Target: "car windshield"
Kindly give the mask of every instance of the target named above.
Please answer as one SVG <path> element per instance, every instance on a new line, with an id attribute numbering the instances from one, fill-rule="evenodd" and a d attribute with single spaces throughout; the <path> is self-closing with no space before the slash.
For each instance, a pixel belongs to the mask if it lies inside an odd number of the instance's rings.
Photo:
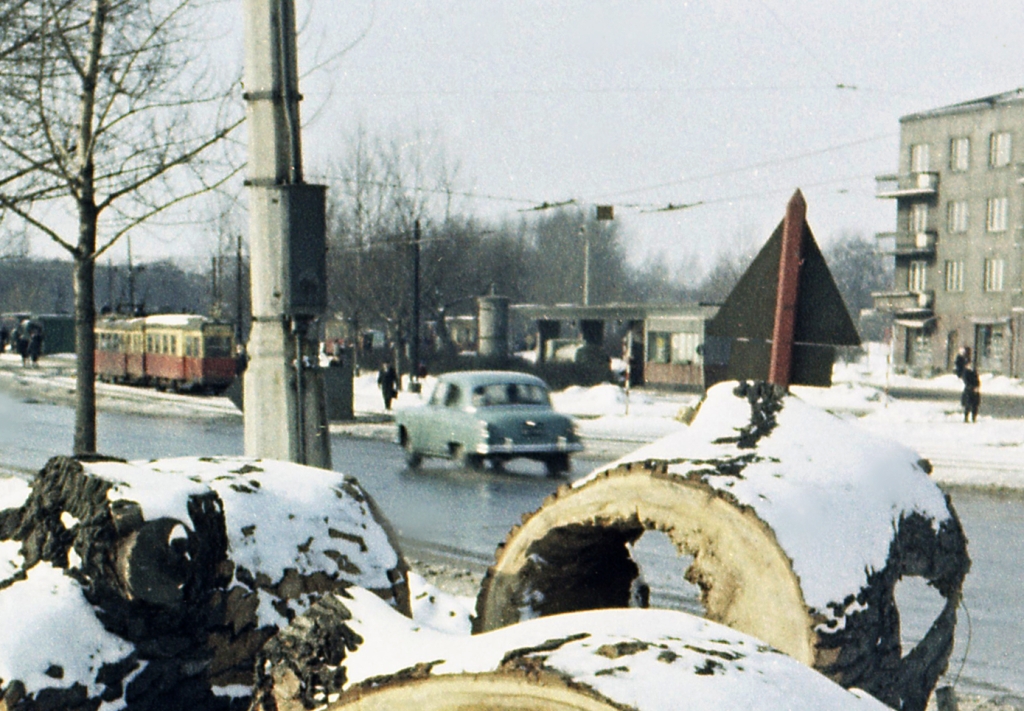
<path id="1" fill-rule="evenodd" d="M 481 407 L 512 405 L 549 405 L 548 393 L 545 387 L 535 384 L 513 383 L 496 383 L 487 385 L 478 385 L 473 389 L 472 400 L 473 407 Z"/>

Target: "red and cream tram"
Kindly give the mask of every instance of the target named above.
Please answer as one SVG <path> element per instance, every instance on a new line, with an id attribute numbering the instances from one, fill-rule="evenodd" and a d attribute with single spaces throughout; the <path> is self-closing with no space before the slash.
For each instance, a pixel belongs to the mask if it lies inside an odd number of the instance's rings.
<path id="1" fill-rule="evenodd" d="M 169 314 L 134 318 L 112 318 L 98 321 L 95 328 L 96 337 L 95 370 L 97 377 L 102 381 L 147 385 L 178 390 L 221 390 L 235 378 L 234 337 L 232 324 L 213 321 L 203 316 Z"/>

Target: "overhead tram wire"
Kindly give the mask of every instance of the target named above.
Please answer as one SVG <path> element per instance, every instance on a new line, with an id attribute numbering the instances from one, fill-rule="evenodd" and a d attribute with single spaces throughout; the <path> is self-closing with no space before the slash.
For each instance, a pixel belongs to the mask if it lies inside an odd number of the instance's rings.
<path id="1" fill-rule="evenodd" d="M 782 165 L 878 141 L 892 138 L 899 135 L 894 132 L 884 133 L 797 154 L 726 169 L 684 177 L 677 180 L 596 195 L 593 200 L 610 200 L 614 197 L 628 195 L 680 185 L 723 176 L 732 175 L 756 169 Z"/>
<path id="2" fill-rule="evenodd" d="M 891 132 L 862 138 L 792 155 L 685 177 L 671 181 L 580 198 L 556 200 L 540 200 L 521 197 L 469 191 L 452 190 L 440 187 L 406 186 L 389 181 L 359 180 L 320 173 L 316 177 L 319 181 L 330 184 L 337 183 L 353 184 L 358 183 L 385 188 L 403 188 L 416 193 L 455 196 L 473 200 L 513 203 L 523 206 L 516 212 L 533 212 L 571 205 L 611 202 L 621 208 L 635 210 L 640 213 L 654 214 L 688 209 L 731 201 L 751 199 L 777 194 L 790 190 L 770 190 L 733 197 L 711 198 L 697 200 L 660 202 L 620 202 L 612 198 L 675 186 L 799 161 L 894 137 L 897 133 Z M 808 188 L 872 176 L 868 175 L 858 175 L 810 184 Z"/>

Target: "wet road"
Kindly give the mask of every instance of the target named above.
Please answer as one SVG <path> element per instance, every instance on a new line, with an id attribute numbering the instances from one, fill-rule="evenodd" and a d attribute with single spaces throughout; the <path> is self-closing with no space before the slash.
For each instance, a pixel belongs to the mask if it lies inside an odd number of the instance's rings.
<path id="1" fill-rule="evenodd" d="M 494 549 L 527 512 L 533 511 L 562 482 L 545 478 L 542 467 L 529 462 L 514 463 L 506 473 L 468 471 L 444 461 L 427 460 L 419 471 L 407 470 L 401 449 L 388 442 L 340 437 L 332 437 L 332 454 L 336 469 L 357 476 L 404 538 L 425 541 L 429 547 L 479 566 L 492 560 Z M 958 680 L 960 690 L 989 696 L 1012 695 L 1024 699 L 1024 568 L 1024 492 L 999 493 L 956 488 L 950 493 L 968 536 L 973 566 L 965 585 L 965 610 L 961 611 L 954 652 L 945 684 Z M 101 451 L 128 459 L 242 453 L 242 426 L 239 419 L 187 419 L 104 413 L 97 420 Z M 73 414 L 69 407 L 14 399 L 0 390 L 0 464 L 37 471 L 50 455 L 70 451 Z M 637 556 L 660 604 L 699 611 L 694 590 L 680 579 L 687 563 L 679 558 L 663 534 L 646 534 L 639 542 Z M 897 589 L 905 642 L 912 643 L 922 636 L 942 606 L 939 594 L 914 580 L 906 580 Z M 581 456 L 573 461 L 572 479 L 582 476 L 603 461 Z"/>

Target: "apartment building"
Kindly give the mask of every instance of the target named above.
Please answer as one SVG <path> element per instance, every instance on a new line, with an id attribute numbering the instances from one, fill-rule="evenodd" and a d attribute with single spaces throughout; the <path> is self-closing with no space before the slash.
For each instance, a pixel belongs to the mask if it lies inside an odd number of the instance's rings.
<path id="1" fill-rule="evenodd" d="M 877 176 L 877 197 L 896 201 L 896 231 L 877 235 L 881 249 L 895 259 L 894 291 L 873 294 L 876 309 L 893 314 L 894 361 L 898 368 L 921 373 L 949 371 L 960 346 L 971 346 L 980 371 L 1021 377 L 1024 373 L 1024 253 L 1024 89 L 902 116 L 898 174 Z"/>

